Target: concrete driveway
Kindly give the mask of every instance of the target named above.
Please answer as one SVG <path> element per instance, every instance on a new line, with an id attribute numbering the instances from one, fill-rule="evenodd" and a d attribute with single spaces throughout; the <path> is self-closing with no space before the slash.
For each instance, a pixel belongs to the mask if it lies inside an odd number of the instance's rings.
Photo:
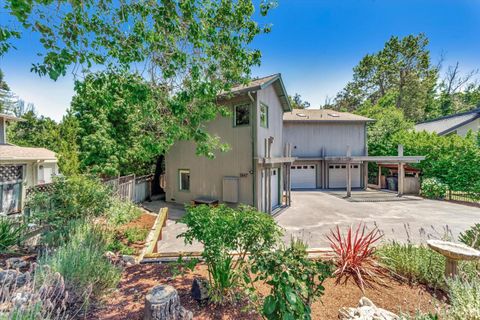
<path id="1" fill-rule="evenodd" d="M 405 241 L 422 242 L 429 238 L 442 238 L 446 233 L 457 239 L 459 233 L 475 223 L 480 223 L 480 208 L 473 207 L 442 201 L 428 200 L 411 196 L 397 199 L 396 194 L 376 191 L 352 191 L 352 199 L 344 199 L 345 192 L 295 191 L 292 195 L 292 203 L 291 207 L 279 212 L 274 219 L 286 230 L 285 240 L 289 240 L 291 236 L 299 237 L 308 243 L 310 247 L 324 247 L 329 245 L 324 236 L 337 225 L 344 229 L 350 225 L 365 223 L 370 229 L 376 225 L 385 233 L 384 240 L 390 240 Z"/>

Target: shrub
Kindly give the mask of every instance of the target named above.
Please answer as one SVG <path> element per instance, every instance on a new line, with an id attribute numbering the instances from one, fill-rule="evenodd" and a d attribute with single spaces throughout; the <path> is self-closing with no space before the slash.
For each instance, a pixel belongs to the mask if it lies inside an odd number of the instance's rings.
<path id="1" fill-rule="evenodd" d="M 120 278 L 120 269 L 112 265 L 104 255 L 107 247 L 110 235 L 102 227 L 90 222 L 82 222 L 80 220 L 72 230 L 72 234 L 69 241 L 55 251 L 40 258 L 41 265 L 49 265 L 53 271 L 58 272 L 64 277 L 67 286 L 74 294 L 83 295 L 91 289 L 92 295 L 98 295 L 103 293 L 107 290 L 116 286 Z"/>
<path id="2" fill-rule="evenodd" d="M 367 233 L 365 224 L 363 227 L 359 224 L 355 230 L 355 232 L 351 225 L 344 236 L 337 225 L 335 232 L 333 229 L 327 238 L 330 242 L 330 245 L 336 255 L 335 259 L 336 269 L 333 274 L 336 278 L 336 284 L 345 283 L 352 278 L 360 289 L 364 292 L 366 287 L 372 287 L 374 282 L 376 282 L 383 273 L 383 269 L 378 263 L 374 254 L 376 249 L 374 245 L 382 236 L 381 232 L 376 228 Z"/>
<path id="3" fill-rule="evenodd" d="M 434 199 L 444 199 L 446 195 L 448 189 L 447 185 L 443 183 L 439 180 L 435 178 L 427 178 L 422 181 L 421 188 L 421 194 L 427 198 Z"/>
<path id="4" fill-rule="evenodd" d="M 55 180 L 54 192 L 39 192 L 27 199 L 27 205 L 31 210 L 33 219 L 40 224 L 47 224 L 50 228 L 50 232 L 54 232 L 59 233 L 58 238 L 68 238 L 69 231 L 68 226 L 69 222 L 90 217 L 97 217 L 104 213 L 111 204 L 111 194 L 110 189 L 97 180 L 86 176 L 78 175 L 67 178 L 59 178 Z"/>
<path id="5" fill-rule="evenodd" d="M 147 229 L 136 227 L 132 227 L 127 229 L 123 232 L 123 234 L 129 244 L 130 244 L 138 242 L 142 242 L 145 241 L 149 231 Z"/>
<path id="6" fill-rule="evenodd" d="M 6 280 L 0 284 L 2 294 L 0 296 L 0 303 L 2 307 L 2 312 L 0 315 L 0 319 L 8 320 L 12 319 L 21 320 L 41 320 L 46 319 L 55 320 L 72 319 L 67 313 L 68 293 L 65 288 L 63 277 L 58 273 L 51 271 L 50 267 L 34 265 L 33 276 L 28 276 L 23 285 L 8 285 Z M 70 314 L 75 313 L 70 309 Z M 43 276 L 36 276 L 40 274 Z"/>
<path id="7" fill-rule="evenodd" d="M 311 319 L 311 304 L 324 293 L 323 281 L 331 275 L 331 266 L 318 260 L 312 260 L 308 258 L 305 244 L 297 240 L 292 240 L 289 247 L 283 247 L 277 250 L 263 252 L 256 257 L 251 272 L 258 275 L 254 281 L 264 280 L 271 288 L 270 294 L 266 297 L 263 303 L 262 314 L 268 319 Z"/>
<path id="8" fill-rule="evenodd" d="M 466 319 L 473 320 L 480 320 L 480 278 L 477 277 L 471 280 L 466 280 L 459 277 L 447 280 L 447 282 L 450 300 L 450 307 L 447 314 L 447 319 L 458 320 L 462 320 Z"/>
<path id="9" fill-rule="evenodd" d="M 281 233 L 279 228 L 271 217 L 250 207 L 245 206 L 235 209 L 223 205 L 212 207 L 203 205 L 194 207 L 188 207 L 186 214 L 181 221 L 187 225 L 187 230 L 178 237 L 184 237 L 186 244 L 192 244 L 194 240 L 200 242 L 204 247 L 202 255 L 208 268 L 209 278 L 210 295 L 213 301 L 220 302 L 233 297 L 236 289 L 242 285 L 242 281 L 248 277 L 244 277 L 246 271 L 245 267 L 247 252 L 254 256 L 258 253 L 271 249 L 276 243 Z M 237 259 L 233 262 L 230 255 L 235 250 L 238 254 Z"/>
<path id="10" fill-rule="evenodd" d="M 383 264 L 396 274 L 407 278 L 411 282 L 416 282 L 424 284 L 434 288 L 445 288 L 445 280 L 444 276 L 446 259 L 445 257 L 423 245 L 418 246 L 411 244 L 404 244 L 396 242 L 392 242 L 379 247 L 377 254 Z M 464 261 L 459 264 L 460 273 L 468 279 L 474 279 L 477 275 L 477 263 Z"/>
<path id="11" fill-rule="evenodd" d="M 141 216 L 141 210 L 130 201 L 123 201 L 117 198 L 112 199 L 112 204 L 106 211 L 106 216 L 110 224 L 114 226 L 119 226 L 130 222 L 137 219 Z"/>
<path id="12" fill-rule="evenodd" d="M 12 218 L 4 217 L 0 217 L 0 253 L 7 252 L 12 246 L 20 244 L 23 241 L 26 229 L 26 225 L 22 222 L 16 221 Z"/>
<path id="13" fill-rule="evenodd" d="M 471 227 L 471 228 L 467 230 L 463 233 L 460 233 L 459 239 L 461 242 L 478 250 L 480 249 L 480 224 L 476 224 Z"/>

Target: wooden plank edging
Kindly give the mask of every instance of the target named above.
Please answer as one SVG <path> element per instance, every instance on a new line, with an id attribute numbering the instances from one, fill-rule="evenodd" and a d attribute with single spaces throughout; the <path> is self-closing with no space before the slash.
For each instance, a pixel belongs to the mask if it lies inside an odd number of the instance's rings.
<path id="1" fill-rule="evenodd" d="M 138 258 L 138 261 L 142 261 L 145 256 L 153 254 L 157 244 L 157 240 L 161 240 L 162 230 L 165 225 L 168 218 L 168 208 L 165 207 L 160 209 L 154 224 L 151 229 L 147 237 L 145 246 L 144 247 Z"/>

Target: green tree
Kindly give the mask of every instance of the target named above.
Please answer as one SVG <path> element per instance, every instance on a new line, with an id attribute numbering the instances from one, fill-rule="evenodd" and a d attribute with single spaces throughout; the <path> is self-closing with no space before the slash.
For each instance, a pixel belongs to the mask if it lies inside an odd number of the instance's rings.
<path id="1" fill-rule="evenodd" d="M 60 124 L 59 133 L 61 138 L 59 142 L 58 153 L 57 152 L 59 168 L 61 173 L 66 176 L 71 176 L 79 173 L 79 153 L 77 141 L 77 136 L 79 128 L 77 119 L 69 111 L 66 116 L 64 116 Z"/>
<path id="2" fill-rule="evenodd" d="M 340 110 L 351 111 L 355 110 L 367 101 L 374 106 L 380 99 L 388 94 L 395 96 L 395 106 L 404 111 L 407 118 L 415 121 L 423 119 L 425 115 L 431 112 L 438 75 L 438 69 L 430 63 L 430 53 L 427 48 L 428 40 L 423 33 L 416 36 L 411 35 L 401 38 L 394 36 L 389 39 L 382 50 L 373 54 L 367 54 L 353 70 L 353 80 L 336 96 L 336 108 Z"/>
<path id="3" fill-rule="evenodd" d="M 215 118 L 223 110 L 215 103 L 219 94 L 229 91 L 233 85 L 246 82 L 249 78 L 251 67 L 260 64 L 261 52 L 250 46 L 258 34 L 269 32 L 270 25 L 261 27 L 254 19 L 255 7 L 252 0 L 224 0 L 148 1 L 128 0 L 119 2 L 112 0 L 88 0 L 80 2 L 43 0 L 23 1 L 5 0 L 5 8 L 18 23 L 0 27 L 0 45 L 9 46 L 18 35 L 11 33 L 13 29 L 37 34 L 43 47 L 39 55 L 41 61 L 33 63 L 32 71 L 56 79 L 65 74 L 70 66 L 82 65 L 81 70 L 101 69 L 104 65 L 108 70 L 128 78 L 124 71 L 135 73 L 130 77 L 147 79 L 152 92 L 147 94 L 149 110 L 155 107 L 155 111 L 148 115 L 151 119 L 142 125 L 156 131 L 156 138 L 165 139 L 164 146 L 172 145 L 174 139 L 188 139 L 196 141 L 198 153 L 213 157 L 215 150 L 222 147 L 218 137 L 212 137 L 205 130 L 204 123 Z M 97 153 L 102 156 L 101 163 L 113 163 L 108 173 L 115 172 L 119 165 L 117 159 L 105 150 L 109 146 L 99 147 L 97 143 L 93 148 L 104 149 Z M 266 15 L 275 2 L 263 0 L 260 5 L 260 16 Z M 94 165 L 93 159 L 81 157 L 83 165 Z M 110 86 L 108 96 L 118 96 L 115 86 Z M 106 133 L 104 143 L 112 142 Z M 97 129 L 98 143 L 103 137 Z M 144 143 L 154 145 L 155 141 L 149 140 Z"/>
<path id="4" fill-rule="evenodd" d="M 291 105 L 293 109 L 305 109 L 310 107 L 310 103 L 301 99 L 301 95 L 297 93 L 295 93 L 293 97 L 291 96 L 288 97 Z"/>
<path id="5" fill-rule="evenodd" d="M 37 115 L 32 109 L 21 116 L 24 121 L 12 123 L 8 128 L 8 142 L 21 146 L 32 147 L 42 147 L 54 151 L 58 151 L 60 137 L 59 132 L 59 126 L 52 118 Z"/>

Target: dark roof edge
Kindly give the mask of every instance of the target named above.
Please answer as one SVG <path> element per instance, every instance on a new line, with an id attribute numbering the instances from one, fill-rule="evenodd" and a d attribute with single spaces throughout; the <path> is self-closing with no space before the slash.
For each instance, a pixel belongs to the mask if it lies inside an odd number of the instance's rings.
<path id="1" fill-rule="evenodd" d="M 476 108 L 469 111 L 467 111 L 455 114 L 444 116 L 429 120 L 423 121 L 415 124 L 417 125 L 427 123 L 435 122 L 441 120 L 452 118 L 465 115 L 476 113 L 479 113 L 480 115 L 480 105 L 476 105 L 478 106 Z"/>

